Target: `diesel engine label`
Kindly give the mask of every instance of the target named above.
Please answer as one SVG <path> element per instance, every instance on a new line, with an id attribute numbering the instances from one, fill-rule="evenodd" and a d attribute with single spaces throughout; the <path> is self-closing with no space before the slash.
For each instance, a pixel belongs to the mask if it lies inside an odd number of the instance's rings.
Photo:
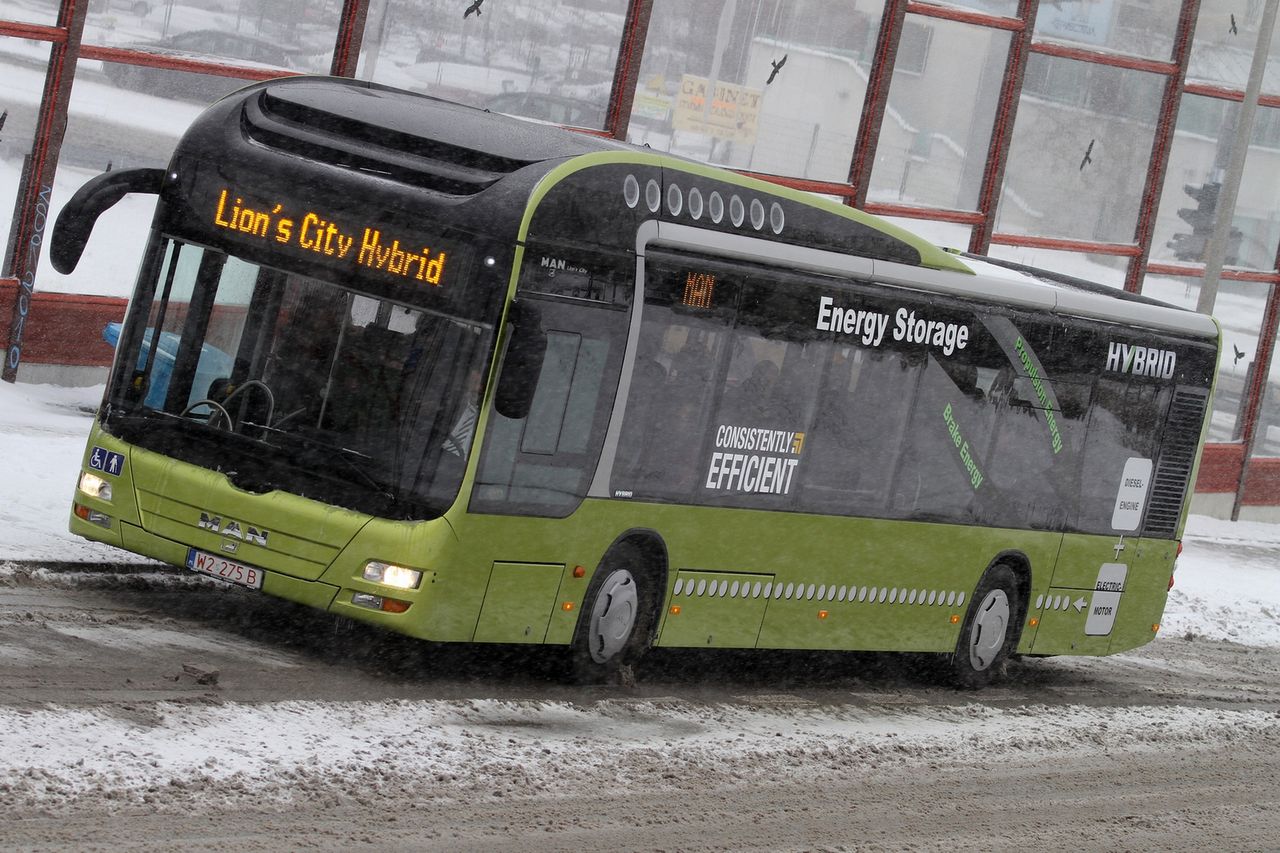
<path id="1" fill-rule="evenodd" d="M 765 494 L 789 494 L 796 468 L 803 450 L 805 433 L 729 425 L 720 425 L 716 430 L 715 450 L 712 454 L 704 485 L 708 490 Z"/>

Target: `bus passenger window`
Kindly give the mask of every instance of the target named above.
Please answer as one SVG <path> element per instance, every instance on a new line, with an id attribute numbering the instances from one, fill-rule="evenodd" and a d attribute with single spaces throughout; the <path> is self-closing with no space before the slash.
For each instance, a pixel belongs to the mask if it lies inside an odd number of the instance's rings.
<path id="1" fill-rule="evenodd" d="M 702 455 L 707 443 L 718 389 L 717 384 L 737 296 L 737 283 L 721 279 L 715 289 L 713 306 L 687 306 L 682 301 L 688 274 L 686 264 L 673 269 L 654 261 L 646 275 L 646 294 L 640 334 L 621 433 L 609 487 L 616 493 L 628 493 L 635 498 L 690 498 L 704 473 Z"/>
<path id="2" fill-rule="evenodd" d="M 812 430 L 809 436 L 801 509 L 846 514 L 883 514 L 897 459 L 901 452 L 916 376 L 901 353 L 885 350 L 868 350 L 836 345 L 832 349 Z"/>
<path id="3" fill-rule="evenodd" d="M 1154 459 L 1172 395 L 1172 387 L 1153 384 L 1141 384 L 1138 380 L 1103 377 L 1096 382 L 1088 423 L 1080 478 L 1079 513 L 1076 526 L 1082 532 L 1109 534 L 1115 532 L 1111 525 L 1121 478 L 1127 462 L 1131 458 Z"/>
<path id="4" fill-rule="evenodd" d="M 945 364 L 933 355 L 925 355 L 911 421 L 907 430 L 908 440 L 895 478 L 892 508 L 895 516 L 943 521 L 972 522 L 979 518 L 979 492 L 984 500 L 995 491 L 987 477 L 989 449 L 994 408 L 979 382 L 980 374 L 976 367 L 954 362 Z"/>

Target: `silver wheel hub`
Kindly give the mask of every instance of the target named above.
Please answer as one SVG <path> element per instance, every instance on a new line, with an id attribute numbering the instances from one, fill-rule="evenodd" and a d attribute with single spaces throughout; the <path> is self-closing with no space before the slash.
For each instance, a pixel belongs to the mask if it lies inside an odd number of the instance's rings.
<path id="1" fill-rule="evenodd" d="M 1003 647 L 1008 633 L 1011 610 L 1009 600 L 1004 590 L 996 589 L 989 592 L 979 605 L 970 631 L 969 644 L 969 659 L 974 670 L 983 671 L 990 667 Z"/>
<path id="2" fill-rule="evenodd" d="M 588 625 L 589 648 L 592 659 L 598 663 L 605 663 L 619 653 L 629 640 L 636 623 L 639 606 L 636 583 L 630 572 L 623 568 L 612 572 L 606 577 L 595 600 Z"/>

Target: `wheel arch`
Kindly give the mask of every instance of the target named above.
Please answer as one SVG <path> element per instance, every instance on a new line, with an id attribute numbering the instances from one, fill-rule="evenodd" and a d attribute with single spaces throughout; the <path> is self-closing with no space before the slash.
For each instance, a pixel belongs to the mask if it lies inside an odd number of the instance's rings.
<path id="1" fill-rule="evenodd" d="M 1014 622 L 1015 627 L 1014 648 L 1020 642 L 1030 603 L 1030 595 L 1032 588 L 1032 568 L 1030 558 L 1023 552 L 1016 549 L 1007 549 L 995 555 L 984 570 L 983 575 L 1000 565 L 1008 567 L 1013 574 L 1015 580 L 1017 599 L 1015 603 Z"/>
<path id="2" fill-rule="evenodd" d="M 665 541 L 657 531 L 649 528 L 631 528 L 619 534 L 604 552 L 596 568 L 596 573 L 607 565 L 611 557 L 622 550 L 630 549 L 638 553 L 643 558 L 643 571 L 658 581 L 657 587 L 665 592 L 669 571 L 668 555 Z"/>
<path id="3" fill-rule="evenodd" d="M 669 577 L 669 559 L 665 541 L 657 531 L 650 528 L 631 528 L 619 534 L 604 552 L 595 569 L 592 580 L 608 565 L 612 557 L 622 551 L 630 550 L 640 556 L 641 562 L 639 569 L 646 577 L 654 582 L 653 589 L 657 592 L 656 614 L 660 612 L 662 603 L 665 598 Z M 653 630 L 656 630 L 657 619 L 655 617 Z"/>

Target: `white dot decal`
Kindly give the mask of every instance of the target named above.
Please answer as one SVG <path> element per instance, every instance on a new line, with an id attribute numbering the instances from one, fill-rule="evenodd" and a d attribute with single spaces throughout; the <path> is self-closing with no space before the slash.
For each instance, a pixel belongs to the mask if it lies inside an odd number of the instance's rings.
<path id="1" fill-rule="evenodd" d="M 912 590 L 909 595 L 909 599 L 908 604 L 915 604 L 916 602 L 917 594 L 915 590 Z"/>
<path id="2" fill-rule="evenodd" d="M 863 586 L 858 589 L 857 598 L 858 601 L 861 602 L 865 601 L 868 590 L 866 586 Z"/>
<path id="3" fill-rule="evenodd" d="M 883 587 L 879 589 L 878 596 L 878 600 L 881 604 L 885 601 L 888 596 L 888 589 Z"/>
<path id="4" fill-rule="evenodd" d="M 947 598 L 946 602 L 947 606 L 953 606 L 955 602 L 955 592 L 951 591 L 947 593 Z"/>
<path id="5" fill-rule="evenodd" d="M 1042 594 L 1037 597 L 1035 605 L 1035 609 L 1040 609 L 1043 607 L 1044 599 L 1044 595 Z"/>
<path id="6" fill-rule="evenodd" d="M 828 589 L 826 597 L 828 601 L 834 601 L 836 598 L 836 589 L 835 585 L 831 585 Z M 843 595 L 841 595 L 841 600 L 843 600 Z"/>
<path id="7" fill-rule="evenodd" d="M 966 592 L 962 591 L 958 593 L 957 599 L 956 606 L 959 607 L 963 606 L 966 596 Z"/>
<path id="8" fill-rule="evenodd" d="M 770 212 L 770 225 L 774 234 L 780 234 L 784 226 L 784 213 L 782 207 L 776 202 L 771 205 Z"/>
<path id="9" fill-rule="evenodd" d="M 722 220 L 724 216 L 724 203 L 722 198 L 718 192 L 713 191 L 709 198 L 708 207 L 709 215 L 714 223 L 719 224 Z"/>
<path id="10" fill-rule="evenodd" d="M 762 229 L 765 221 L 765 210 L 762 202 L 758 199 L 752 199 L 750 206 L 750 216 L 752 227 L 758 231 Z"/>
<path id="11" fill-rule="evenodd" d="M 675 584 L 673 592 L 673 596 L 681 595 L 684 583 L 683 579 L 678 579 Z"/>
<path id="12" fill-rule="evenodd" d="M 661 190 L 656 180 L 651 179 L 647 182 L 645 191 L 646 199 L 646 203 L 650 211 L 656 213 L 659 209 L 661 205 Z"/>
<path id="13" fill-rule="evenodd" d="M 719 597 L 725 597 L 728 590 L 729 585 L 727 581 L 721 581 L 719 585 L 719 589 L 718 594 Z"/>
<path id="14" fill-rule="evenodd" d="M 762 584 L 757 581 L 754 585 L 752 589 L 751 596 L 753 598 L 759 598 L 761 594 L 762 588 Z M 767 591 L 765 593 L 767 596 Z"/>
<path id="15" fill-rule="evenodd" d="M 639 202 L 640 192 L 639 183 L 635 176 L 628 174 L 624 181 L 624 200 L 628 208 L 634 209 Z"/>
<path id="16" fill-rule="evenodd" d="M 732 223 L 735 227 L 740 227 L 745 219 L 745 205 L 741 198 L 735 194 L 730 198 L 730 215 Z"/>
<path id="17" fill-rule="evenodd" d="M 684 201 L 682 192 L 678 185 L 672 184 L 668 187 L 667 196 L 667 208 L 669 213 L 673 216 L 678 216 L 683 210 Z"/>
<path id="18" fill-rule="evenodd" d="M 696 595 L 701 596 L 703 595 L 706 587 L 706 580 L 699 580 L 697 583 Z"/>
<path id="19" fill-rule="evenodd" d="M 816 594 L 816 598 L 820 601 L 824 599 L 826 595 L 826 585 L 820 585 L 817 589 Z"/>
<path id="20" fill-rule="evenodd" d="M 697 188 L 693 188 L 689 191 L 688 202 L 688 207 L 689 215 L 695 220 L 700 219 L 703 213 L 703 198 L 701 193 Z"/>
<path id="21" fill-rule="evenodd" d="M 837 600 L 841 602 L 845 602 L 846 598 L 847 587 L 842 585 L 839 589 Z"/>
<path id="22" fill-rule="evenodd" d="M 928 598 L 927 605 L 931 606 L 934 605 L 937 597 L 937 590 L 933 591 L 930 591 Z"/>
<path id="23" fill-rule="evenodd" d="M 790 600 L 792 597 L 795 585 L 792 583 L 788 583 L 785 588 L 784 593 L 784 598 Z"/>
<path id="24" fill-rule="evenodd" d="M 765 584 L 762 594 L 764 598 L 769 598 L 773 590 L 773 586 L 771 582 Z"/>
<path id="25" fill-rule="evenodd" d="M 899 590 L 895 589 L 890 590 L 888 600 L 890 604 L 896 604 L 898 597 L 898 591 Z"/>
<path id="26" fill-rule="evenodd" d="M 729 593 L 730 597 L 737 597 L 740 587 L 740 582 L 734 581 L 730 589 Z"/>

